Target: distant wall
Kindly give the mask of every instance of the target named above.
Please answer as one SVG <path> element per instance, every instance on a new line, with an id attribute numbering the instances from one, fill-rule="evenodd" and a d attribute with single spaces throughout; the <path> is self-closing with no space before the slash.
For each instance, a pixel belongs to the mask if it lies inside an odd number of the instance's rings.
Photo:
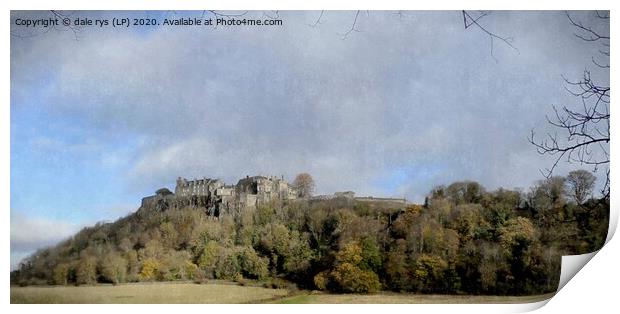
<path id="1" fill-rule="evenodd" d="M 404 198 L 384 198 L 368 196 L 366 197 L 357 197 L 353 198 L 357 201 L 366 202 L 394 202 L 399 203 L 406 204 L 406 199 Z"/>

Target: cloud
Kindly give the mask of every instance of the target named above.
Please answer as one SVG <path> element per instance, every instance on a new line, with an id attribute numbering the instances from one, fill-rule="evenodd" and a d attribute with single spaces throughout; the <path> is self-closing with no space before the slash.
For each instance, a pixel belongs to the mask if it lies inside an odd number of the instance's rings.
<path id="1" fill-rule="evenodd" d="M 45 216 L 25 215 L 13 210 L 11 211 L 10 234 L 11 269 L 15 269 L 22 260 L 39 249 L 45 248 L 57 244 L 62 241 L 68 239 L 74 235 L 85 226 L 94 225 L 96 221 L 75 221 L 72 217 L 56 218 L 50 218 Z M 106 206 L 94 209 L 96 211 L 102 213 L 107 217 L 109 222 L 133 212 L 136 208 L 135 204 L 120 204 L 112 206 Z"/>
<path id="2" fill-rule="evenodd" d="M 327 12 L 318 28 L 307 26 L 316 20 L 316 12 L 282 12 L 285 28 L 164 28 L 143 32 L 86 29 L 78 42 L 66 34 L 52 33 L 27 39 L 12 39 L 12 107 L 29 106 L 28 90 L 37 89 L 41 95 L 41 104 L 32 105 L 65 123 L 82 120 L 85 129 L 125 136 L 132 143 L 128 152 L 106 158 L 104 163 L 127 164 L 128 172 L 121 174 L 128 187 L 153 188 L 172 182 L 177 177 L 220 177 L 231 183 L 248 174 L 281 174 L 289 178 L 305 170 L 315 176 L 318 192 L 331 193 L 337 190 L 354 190 L 361 194 L 405 195 L 419 202 L 434 185 L 462 179 L 475 179 L 489 187 L 526 187 L 541 176 L 537 170 L 548 166 L 552 160 L 538 156 L 526 139 L 532 127 L 543 133 L 549 130 L 544 118 L 553 103 L 577 103 L 563 91 L 561 75 L 579 76 L 594 50 L 575 38 L 562 12 L 497 12 L 484 19 L 489 28 L 516 38 L 517 52 L 495 41 L 491 55 L 489 38 L 482 32 L 463 30 L 458 12 L 406 12 L 403 19 L 389 12 L 374 12 L 359 19 L 358 31 L 342 37 L 351 24 L 352 12 Z M 398 169 L 414 169 L 399 176 L 398 185 L 385 183 Z M 52 144 L 38 140 L 42 149 Z"/>
<path id="3" fill-rule="evenodd" d="M 51 153 L 58 154 L 56 153 L 76 154 L 74 155 L 83 154 L 90 154 L 101 153 L 103 147 L 92 139 L 86 139 L 86 141 L 79 143 L 68 143 L 62 140 L 43 135 L 33 138 L 30 144 L 32 149 L 46 153 Z"/>
<path id="4" fill-rule="evenodd" d="M 11 270 L 15 268 L 21 260 L 36 250 L 42 248 L 55 244 L 75 234 L 81 227 L 79 224 L 63 220 L 51 219 L 43 217 L 29 217 L 12 213 L 11 217 L 10 230 Z"/>
<path id="5" fill-rule="evenodd" d="M 11 250 L 24 251 L 32 250 L 55 243 L 74 234 L 81 227 L 78 224 L 65 221 L 38 217 L 31 218 L 19 215 L 11 215 Z"/>

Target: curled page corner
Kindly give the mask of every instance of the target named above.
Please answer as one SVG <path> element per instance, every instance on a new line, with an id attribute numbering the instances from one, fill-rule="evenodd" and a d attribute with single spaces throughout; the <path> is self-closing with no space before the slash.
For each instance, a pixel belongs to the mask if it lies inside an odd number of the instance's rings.
<path id="1" fill-rule="evenodd" d="M 617 208 L 616 203 L 610 207 L 609 225 L 605 243 L 599 250 L 581 255 L 570 255 L 562 256 L 561 265 L 561 272 L 558 287 L 556 294 L 587 264 L 599 251 L 603 249 L 612 238 L 616 231 L 618 220 L 618 211 L 611 210 L 611 208 Z M 532 303 L 521 304 L 513 309 L 519 312 L 530 312 L 544 307 L 555 295 L 545 300 Z"/>
<path id="2" fill-rule="evenodd" d="M 599 250 L 589 253 L 578 255 L 574 255 L 562 256 L 560 280 L 557 291 L 559 292 L 593 257 L 601 250 L 602 250 L 613 237 L 617 228 L 618 222 L 618 210 L 612 210 L 612 208 L 618 208 L 618 204 L 614 201 L 610 206 L 609 211 L 609 225 L 605 243 Z"/>
<path id="3" fill-rule="evenodd" d="M 519 304 L 521 305 L 514 307 L 515 313 L 520 313 L 531 312 L 539 309 L 546 305 L 552 298 L 551 296 L 550 298 L 549 298 L 545 300 L 531 303 Z"/>
<path id="4" fill-rule="evenodd" d="M 561 266 L 561 270 L 560 279 L 557 291 L 560 291 L 576 274 L 580 270 L 599 252 L 597 251 L 593 252 L 579 255 L 562 256 Z"/>
<path id="5" fill-rule="evenodd" d="M 556 294 L 581 270 L 599 251 L 578 255 L 572 255 L 562 256 L 560 280 L 556 292 Z M 546 300 L 531 303 L 515 304 L 513 308 L 506 309 L 508 313 L 522 313 L 529 312 L 540 309 L 548 303 L 555 295 L 555 294 Z"/>

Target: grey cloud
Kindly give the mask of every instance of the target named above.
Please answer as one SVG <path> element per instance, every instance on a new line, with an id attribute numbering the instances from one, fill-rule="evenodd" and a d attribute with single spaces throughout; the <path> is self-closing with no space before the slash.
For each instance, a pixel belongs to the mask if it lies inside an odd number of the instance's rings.
<path id="1" fill-rule="evenodd" d="M 28 217 L 20 215 L 11 215 L 11 234 L 10 236 L 11 252 L 30 252 L 39 248 L 54 244 L 69 237 L 81 227 L 77 224 L 68 222 L 61 220 L 57 220 L 39 217 L 39 218 Z"/>
<path id="2" fill-rule="evenodd" d="M 68 221 L 65 219 L 57 219 L 40 216 L 17 214 L 12 209 L 10 225 L 10 250 L 11 270 L 16 269 L 20 262 L 37 250 L 54 245 L 74 235 L 82 228 L 89 225 L 93 225 L 95 221 L 83 222 Z M 125 215 L 135 210 L 137 204 L 125 204 L 108 207 L 104 207 L 96 210 L 107 214 L 107 216 L 117 218 Z"/>
<path id="3" fill-rule="evenodd" d="M 85 30 L 80 42 L 63 33 L 23 40 L 13 39 L 12 70 L 12 90 L 19 101 L 24 84 L 41 85 L 47 110 L 56 115 L 80 118 L 107 132 L 122 132 L 141 139 L 132 154 L 128 185 L 156 186 L 171 182 L 177 176 L 216 176 L 232 181 L 246 174 L 261 173 L 283 174 L 289 178 L 302 171 L 312 172 L 322 193 L 351 188 L 363 194 L 378 193 L 403 194 L 418 200 L 434 185 L 460 179 L 476 179 L 489 187 L 526 187 L 540 177 L 538 169 L 547 167 L 552 160 L 538 156 L 526 138 L 533 127 L 542 133 L 548 130 L 544 117 L 551 109 L 550 105 L 576 103 L 563 91 L 561 74 L 578 78 L 594 51 L 575 37 L 562 12 L 497 12 L 484 19 L 490 28 L 515 38 L 518 53 L 496 41 L 491 55 L 489 38 L 475 29 L 463 30 L 458 12 L 412 12 L 400 17 L 390 12 L 372 12 L 361 17 L 355 31 L 343 39 L 342 35 L 351 25 L 353 12 L 328 12 L 317 27 L 307 26 L 315 21 L 318 12 L 284 12 L 285 27 L 269 29 L 246 28 L 206 30 L 184 29 L 163 29 L 146 34 Z M 397 167 L 413 166 L 422 169 L 430 164 L 442 169 L 422 177 L 412 176 L 393 191 L 385 191 L 373 183 Z M 46 84 L 31 81 L 33 76 L 53 76 Z"/>

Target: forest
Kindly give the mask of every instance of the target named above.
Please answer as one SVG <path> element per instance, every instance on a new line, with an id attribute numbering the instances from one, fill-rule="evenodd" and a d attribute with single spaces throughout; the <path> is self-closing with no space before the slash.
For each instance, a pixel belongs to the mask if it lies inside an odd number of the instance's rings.
<path id="1" fill-rule="evenodd" d="M 274 202 L 236 216 L 209 217 L 203 209 L 192 207 L 162 209 L 145 207 L 112 223 L 101 223 L 84 229 L 56 246 L 40 250 L 20 263 L 19 268 L 11 273 L 11 283 L 15 285 L 87 285 L 92 284 L 183 280 L 204 283 L 214 279 L 231 280 L 243 284 L 254 282 L 267 286 L 319 290 L 337 293 L 370 293 L 382 290 L 421 293 L 493 295 L 532 295 L 556 291 L 559 280 L 562 255 L 581 254 L 598 250 L 605 242 L 609 217 L 609 197 L 594 197 L 595 177 L 586 170 L 575 170 L 564 177 L 554 176 L 537 182 L 526 191 L 503 189 L 488 191 L 478 182 L 462 181 L 435 187 L 428 194 L 423 204 L 397 205 L 358 201 L 344 197 L 327 200 L 302 199 L 288 202 Z"/>

